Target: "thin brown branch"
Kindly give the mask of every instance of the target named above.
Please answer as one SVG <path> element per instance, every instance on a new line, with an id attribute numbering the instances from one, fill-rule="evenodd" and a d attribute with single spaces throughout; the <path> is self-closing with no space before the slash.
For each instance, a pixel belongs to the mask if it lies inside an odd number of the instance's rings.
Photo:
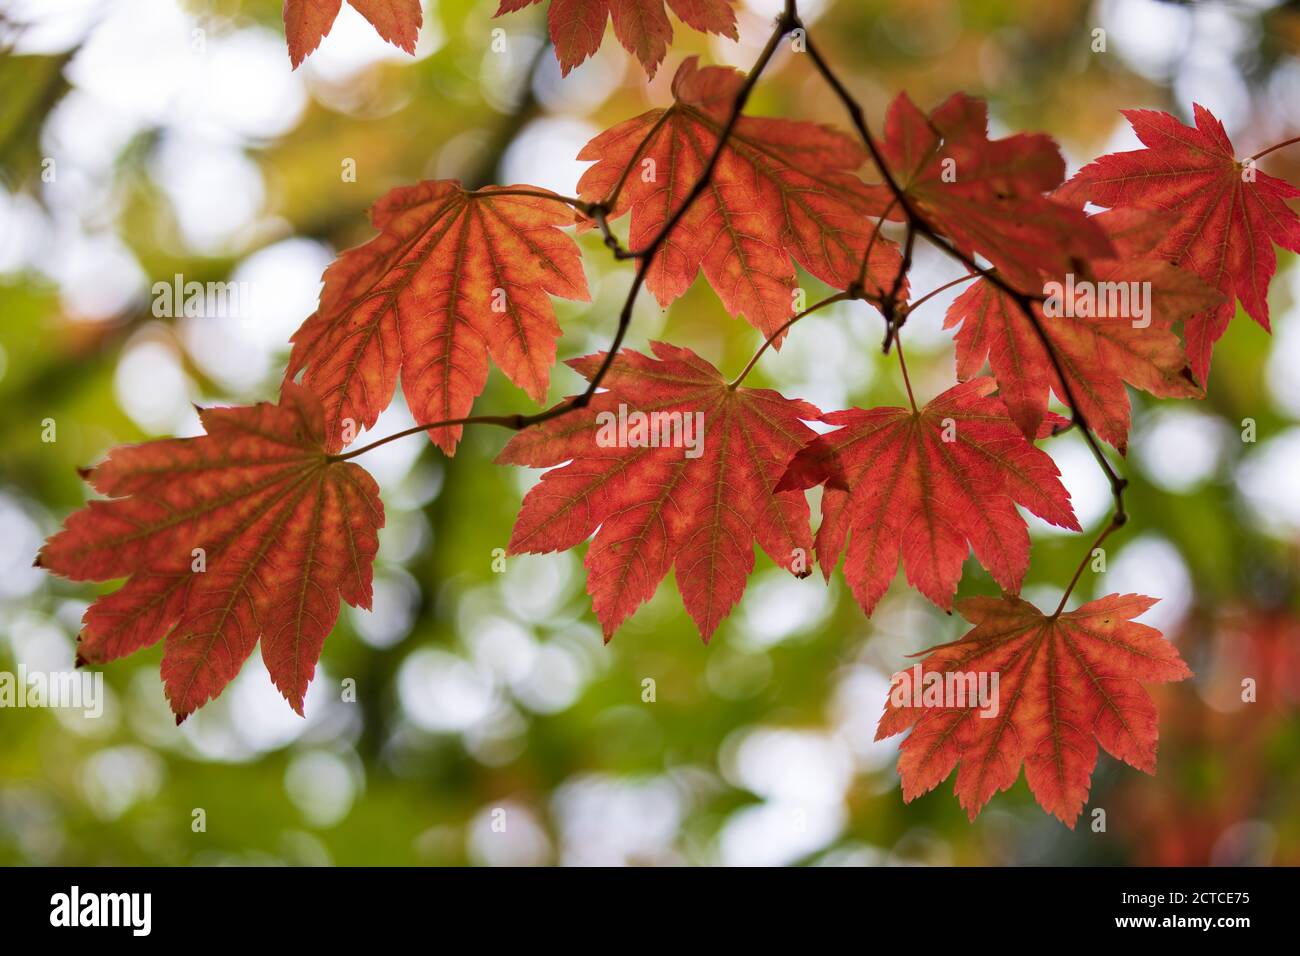
<path id="1" fill-rule="evenodd" d="M 961 262 L 972 272 L 982 272 L 989 281 L 1014 300 L 1031 325 L 1048 355 L 1071 411 L 1072 423 L 1077 426 L 1109 484 L 1113 501 L 1113 510 L 1110 522 L 1102 538 L 1128 522 L 1123 497 L 1128 482 L 1116 472 L 1079 405 L 1056 349 L 1036 315 L 1032 305 L 1043 297 L 1026 293 L 1012 285 L 995 271 L 982 269 L 970 255 L 944 241 L 939 231 L 933 227 L 912 203 L 903 188 L 899 186 L 866 122 L 863 109 L 822 55 L 805 26 L 805 47 L 817 70 L 842 103 L 882 178 L 901 208 L 910 227 L 924 236 L 937 247 Z M 891 320 L 884 347 L 889 346 L 889 332 L 895 328 Z"/>
<path id="2" fill-rule="evenodd" d="M 523 188 L 495 191 L 496 195 L 509 194 L 527 195 L 550 199 L 570 205 L 593 218 L 605 237 L 605 243 L 618 259 L 637 258 L 638 267 L 620 313 L 615 334 L 601 364 L 582 393 L 533 415 L 484 415 L 445 420 L 411 427 L 347 453 L 328 456 L 330 461 L 345 461 L 399 438 L 438 428 L 461 425 L 490 424 L 518 430 L 535 425 L 588 405 L 612 366 L 629 328 L 634 307 L 651 265 L 669 235 L 710 184 L 721 155 L 732 135 L 752 91 L 773 57 L 782 38 L 799 24 L 795 0 L 786 0 L 785 9 L 777 20 L 772 33 L 735 97 L 728 117 L 706 166 L 681 205 L 663 225 L 644 249 L 633 251 L 623 248 L 609 228 L 607 216 L 633 165 L 654 131 L 648 134 L 626 167 L 611 198 L 604 203 L 594 203 L 541 190 Z"/>
<path id="3" fill-rule="evenodd" d="M 886 322 L 886 330 L 882 348 L 883 353 L 888 354 L 892 339 L 896 336 L 898 329 L 906 320 L 906 311 L 899 313 L 899 296 L 903 284 L 912 265 L 915 239 L 917 231 L 914 223 L 909 219 L 907 227 L 902 256 L 899 267 L 890 291 L 882 305 L 882 309 Z"/>
<path id="4" fill-rule="evenodd" d="M 727 119 L 720 131 L 717 142 L 701 174 L 681 205 L 663 224 L 647 246 L 633 253 L 650 261 L 660 249 L 667 237 L 678 224 L 696 201 L 711 184 L 718 162 L 734 131 L 743 110 L 758 80 L 772 59 L 782 38 L 799 24 L 793 0 L 788 0 L 786 9 L 778 19 L 771 35 L 734 99 Z"/>
<path id="5" fill-rule="evenodd" d="M 1064 398 L 1071 409 L 1073 421 L 1079 428 L 1110 486 L 1114 503 L 1113 521 L 1117 527 L 1127 521 L 1122 494 L 1128 482 L 1115 472 L 1079 406 L 1056 350 L 1033 310 L 1033 303 L 1042 298 L 1024 292 L 1009 283 L 995 271 L 982 269 L 971 256 L 943 241 L 942 236 L 915 207 L 898 183 L 880 151 L 879 145 L 867 126 L 863 109 L 824 58 L 809 33 L 805 32 L 805 47 L 819 73 L 839 98 L 886 185 L 897 200 L 907 220 L 917 231 L 938 248 L 957 259 L 970 270 L 983 273 L 987 279 L 1015 301 L 1033 327 L 1050 359 L 1065 394 Z"/>

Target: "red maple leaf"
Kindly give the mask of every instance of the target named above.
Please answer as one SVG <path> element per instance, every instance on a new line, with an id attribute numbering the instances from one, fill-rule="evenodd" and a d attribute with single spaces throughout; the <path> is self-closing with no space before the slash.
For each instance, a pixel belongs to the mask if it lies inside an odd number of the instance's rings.
<path id="1" fill-rule="evenodd" d="M 741 116 L 720 157 L 709 185 L 665 240 L 648 273 L 647 285 L 664 308 L 685 292 L 701 269 L 731 315 L 740 315 L 769 336 L 794 314 L 795 261 L 827 284 L 842 289 L 857 281 L 874 226 L 869 217 L 881 215 L 889 204 L 878 187 L 869 187 L 853 174 L 866 155 L 852 138 L 816 123 Z M 611 218 L 631 212 L 630 246 L 644 249 L 685 201 L 711 157 L 745 76 L 729 67 L 699 67 L 694 56 L 683 63 L 673 81 L 675 105 L 622 122 L 589 142 L 577 158 L 596 162 L 578 182 L 581 198 L 600 203 L 622 182 Z M 879 236 L 872 246 L 866 290 L 878 295 L 891 288 L 900 263 L 896 246 Z"/>
<path id="2" fill-rule="evenodd" d="M 1184 326 L 1187 353 L 1198 381 L 1206 383 L 1214 344 L 1222 337 L 1234 313 L 1236 301 L 1267 331 L 1270 326 L 1266 291 L 1277 267 L 1273 243 L 1300 253 L 1300 218 L 1285 202 L 1300 196 L 1300 189 L 1238 161 L 1222 124 L 1206 108 L 1194 105 L 1196 128 L 1185 126 L 1168 113 L 1146 110 L 1123 110 L 1146 149 L 1108 154 L 1082 168 L 1058 193 L 1063 200 L 1112 207 L 1136 206 L 1159 210 L 1165 228 L 1155 254 L 1198 275 L 1225 295 L 1223 303 L 1188 319 Z"/>
<path id="3" fill-rule="evenodd" d="M 286 37 L 292 66 L 295 70 L 330 31 L 341 8 L 341 0 L 284 0 L 283 15 Z M 358 11 L 370 23 L 384 40 L 397 46 L 408 53 L 414 53 L 418 32 L 422 24 L 421 0 L 348 0 L 349 5 Z"/>
<path id="4" fill-rule="evenodd" d="M 1125 449 L 1131 412 L 1124 382 L 1160 397 L 1201 397 L 1173 325 L 1210 307 L 1222 297 L 1193 274 L 1168 263 L 1152 251 L 1164 228 L 1158 217 L 1141 210 L 1112 210 L 1095 217 L 1115 246 L 1116 258 L 1091 260 L 1077 282 L 1060 277 L 1060 307 L 1047 316 L 1043 303 L 1033 303 L 1032 310 L 1057 356 L 1073 396 L 1091 429 L 1123 453 Z M 961 326 L 956 335 L 957 377 L 964 381 L 980 374 L 986 358 L 1010 415 L 1027 437 L 1037 435 L 1047 412 L 1049 391 L 1066 404 L 1070 400 L 1040 336 L 1016 300 L 982 278 L 953 302 L 945 318 L 944 327 Z M 1096 290 L 1106 290 L 1106 283 L 1123 292 L 1124 304 L 1115 315 L 1098 315 Z M 1092 304 L 1083 309 L 1085 290 L 1094 296 Z M 1138 305 L 1145 289 L 1150 294 L 1145 305 Z"/>
<path id="5" fill-rule="evenodd" d="M 167 638 L 161 666 L 165 689 L 178 722 L 225 688 L 261 639 L 262 656 L 273 682 L 299 714 L 325 639 L 338 616 L 340 600 L 369 609 L 373 562 L 384 517 L 377 487 L 365 469 L 326 456 L 323 412 L 319 400 L 305 389 L 287 383 L 280 403 L 200 410 L 206 434 L 196 438 L 162 440 L 114 449 L 106 460 L 86 473 L 91 486 L 110 499 L 91 501 L 42 547 L 37 565 L 74 580 L 128 579 L 120 590 L 98 599 L 85 613 L 78 662 L 107 662 Z"/>
<path id="6" fill-rule="evenodd" d="M 821 523 L 816 536 L 817 557 L 828 580 L 849 539 L 845 574 L 856 599 L 869 615 L 892 581 L 901 555 L 908 581 L 941 608 L 949 609 L 970 549 L 1004 589 L 1017 592 L 1029 562 L 1029 535 L 1016 503 L 1057 526 L 1080 529 L 1052 458 L 1026 441 L 995 396 L 993 380 L 984 377 L 954 386 L 918 411 L 895 407 L 825 413 L 821 420 L 842 428 L 814 438 L 792 461 L 776 490 L 805 489 L 825 482 Z"/>
<path id="7" fill-rule="evenodd" d="M 734 40 L 738 39 L 733 0 L 551 0 L 548 15 L 549 32 L 564 76 L 598 50 L 603 39 L 607 22 L 612 18 L 616 37 L 625 49 L 636 57 L 652 79 L 664 57 L 674 34 L 665 9 L 665 2 L 680 19 L 695 30 L 722 35 Z M 496 16 L 523 9 L 544 0 L 501 0 Z"/>
<path id="8" fill-rule="evenodd" d="M 589 298 L 578 247 L 559 227 L 573 223 L 572 212 L 537 189 L 524 196 L 505 186 L 466 192 L 456 181 L 431 181 L 392 190 L 375 204 L 370 215 L 380 235 L 342 254 L 326 271 L 318 309 L 294 335 L 285 381 L 303 372 L 303 382 L 322 397 L 326 414 L 328 451 L 336 451 L 375 421 L 393 396 L 400 370 L 406 403 L 418 421 L 428 422 L 465 417 L 487 381 L 489 357 L 538 403 L 545 400 L 560 330 L 548 295 L 585 301 Z M 463 429 L 456 426 L 430 431 L 431 440 L 452 455 Z"/>
<path id="9" fill-rule="evenodd" d="M 654 358 L 629 350 L 621 351 L 590 405 L 514 436 L 497 461 L 551 469 L 525 498 L 510 540 L 510 553 L 545 553 L 574 547 L 596 532 L 586 558 L 589 592 L 607 640 L 674 566 L 684 604 L 706 642 L 743 594 L 757 542 L 776 563 L 803 577 L 812 545 L 807 504 L 802 493 L 772 491 L 791 457 L 815 434 L 802 421 L 819 417 L 817 408 L 769 390 L 729 386 L 714 367 L 687 349 L 653 342 Z M 568 362 L 590 380 L 604 356 L 598 353 Z"/>
<path id="10" fill-rule="evenodd" d="M 1076 260 L 1113 254 L 1104 235 L 1081 211 L 1043 195 L 1061 185 L 1066 167 L 1054 140 L 1043 134 L 1020 134 L 992 141 L 987 137 L 987 105 L 962 93 L 954 94 L 926 117 L 904 93 L 899 93 L 888 110 L 880 150 L 896 182 L 926 223 L 951 240 L 964 254 L 985 256 L 1015 286 L 1036 292 L 1040 273 L 1065 274 Z M 903 211 L 895 209 L 890 216 L 901 219 Z"/>
<path id="11" fill-rule="evenodd" d="M 1100 744 L 1108 753 L 1147 773 L 1155 773 L 1158 724 L 1155 706 L 1141 683 L 1179 681 L 1192 674 L 1175 649 L 1156 629 L 1132 621 L 1156 603 L 1156 599 L 1132 594 L 1108 596 L 1050 618 L 1018 597 L 973 597 L 956 603 L 959 613 L 976 626 L 959 640 L 930 649 L 922 664 L 895 677 L 875 738 L 880 740 L 913 728 L 900 749 L 899 770 L 906 802 L 931 791 L 959 765 L 954 792 L 972 820 L 994 794 L 1015 784 L 1023 763 L 1028 784 L 1041 806 L 1072 828 L 1086 800 Z M 987 693 L 984 703 L 956 696 L 977 687 L 983 674 Z M 925 689 L 949 688 L 952 693 L 927 699 Z M 991 675 L 997 675 L 996 705 L 992 692 Z"/>

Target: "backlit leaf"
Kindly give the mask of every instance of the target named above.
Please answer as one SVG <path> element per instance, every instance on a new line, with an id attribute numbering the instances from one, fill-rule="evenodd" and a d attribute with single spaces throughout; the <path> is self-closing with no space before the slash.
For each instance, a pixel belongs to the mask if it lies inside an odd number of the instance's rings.
<path id="1" fill-rule="evenodd" d="M 733 0 L 551 0 L 547 17 L 550 36 L 564 76 L 599 49 L 608 22 L 612 19 L 615 34 L 621 45 L 640 62 L 650 77 L 654 76 L 665 55 L 673 36 L 672 26 L 665 10 L 665 2 L 677 17 L 695 30 L 725 36 L 733 40 L 738 38 Z M 501 0 L 496 16 L 526 8 L 544 0 Z"/>
<path id="2" fill-rule="evenodd" d="M 987 108 L 983 101 L 958 93 L 949 98 L 926 117 L 903 92 L 890 105 L 880 148 L 896 181 L 926 221 L 968 255 L 983 255 L 1016 286 L 1032 292 L 1040 284 L 1039 273 L 1065 274 L 1076 259 L 1112 255 L 1104 234 L 1079 211 L 1044 195 L 1059 186 L 1066 168 L 1055 142 L 1043 134 L 1021 134 L 989 141 Z"/>
<path id="3" fill-rule="evenodd" d="M 922 664 L 894 682 L 875 736 L 879 740 L 912 729 L 901 746 L 898 768 L 907 802 L 930 791 L 957 767 L 955 792 L 972 820 L 995 793 L 1015 784 L 1023 764 L 1028 785 L 1042 807 L 1072 828 L 1086 801 L 1099 744 L 1110 754 L 1147 773 L 1155 773 L 1158 726 L 1156 707 L 1141 684 L 1179 681 L 1192 674 L 1174 647 L 1156 630 L 1132 620 L 1156 604 L 1155 599 L 1131 594 L 1105 597 L 1051 618 L 1020 598 L 971 598 L 958 602 L 957 610 L 976 627 L 957 641 L 930 649 Z M 989 692 L 996 673 L 998 692 L 985 695 L 988 706 L 955 696 L 959 683 L 976 688 L 982 674 Z M 925 705 L 924 688 L 939 681 L 954 692 L 937 706 Z"/>
<path id="4" fill-rule="evenodd" d="M 454 181 L 431 181 L 392 190 L 373 206 L 372 219 L 380 235 L 342 254 L 326 271 L 318 309 L 294 335 L 285 381 L 303 373 L 303 383 L 320 395 L 325 406 L 328 451 L 336 451 L 362 429 L 372 426 L 393 397 L 400 371 L 406 404 L 419 422 L 465 417 L 487 381 L 489 357 L 536 402 L 545 400 L 560 331 L 549 295 L 585 301 L 589 298 L 577 244 L 558 228 L 572 222 L 572 212 L 557 201 L 495 187 L 469 192 Z M 451 455 L 463 430 L 456 426 L 430 431 L 430 439 Z"/>
<path id="5" fill-rule="evenodd" d="M 341 0 L 284 0 L 283 15 L 286 37 L 292 66 L 295 70 L 330 31 L 341 8 Z M 413 53 L 423 17 L 420 0 L 348 0 L 349 5 L 358 11 L 375 29 L 382 38 L 409 53 Z"/>
<path id="6" fill-rule="evenodd" d="M 74 580 L 128 579 L 121 589 L 96 601 L 85 614 L 78 659 L 98 663 L 121 657 L 166 638 L 162 667 L 165 690 L 178 722 L 219 693 L 235 676 L 260 639 L 263 659 L 276 686 L 299 714 L 325 639 L 338 616 L 340 598 L 357 607 L 370 607 L 372 564 L 384 518 L 376 484 L 361 466 L 327 458 L 321 402 L 303 388 L 288 384 L 279 404 L 201 410 L 206 435 L 117 448 L 86 477 L 107 500 L 94 500 L 68 518 L 65 528 L 47 541 L 38 558 L 39 566 Z"/>
<path id="7" fill-rule="evenodd" d="M 795 312 L 793 294 L 797 284 L 794 261 L 831 286 L 842 290 L 857 280 L 874 224 L 870 217 L 882 214 L 889 202 L 878 188 L 865 185 L 854 173 L 866 158 L 856 141 L 840 132 L 808 122 L 742 116 L 721 155 L 710 184 L 663 243 L 648 274 L 647 286 L 664 307 L 685 293 L 701 269 L 731 315 L 742 315 L 764 334 L 771 334 Z M 732 68 L 700 67 L 692 57 L 681 66 L 672 85 L 677 102 L 667 110 L 653 110 L 613 127 L 588 143 L 578 158 L 595 162 L 578 183 L 582 199 L 601 203 L 623 179 L 611 218 L 631 212 L 629 240 L 632 249 L 644 249 L 685 201 L 709 160 L 744 77 Z M 878 294 L 891 289 L 900 262 L 896 245 L 880 236 L 873 245 L 866 290 Z"/>
<path id="8" fill-rule="evenodd" d="M 1224 333 L 1239 300 L 1248 314 L 1266 330 L 1270 329 L 1267 290 L 1277 267 L 1273 244 L 1300 253 L 1300 217 L 1285 201 L 1300 197 L 1300 189 L 1239 162 L 1221 122 L 1202 106 L 1195 104 L 1195 128 L 1186 126 L 1167 113 L 1148 110 L 1123 111 L 1146 149 L 1108 154 L 1082 168 L 1059 192 L 1063 200 L 1109 207 L 1140 207 L 1159 211 L 1164 228 L 1154 254 L 1195 274 L 1224 294 L 1221 303 L 1188 319 L 1184 329 L 1188 358 L 1199 382 L 1207 382 L 1213 346 Z"/>
<path id="9" fill-rule="evenodd" d="M 1126 451 L 1130 409 L 1125 382 L 1159 397 L 1184 398 L 1201 396 L 1173 325 L 1211 306 L 1221 297 L 1196 276 L 1161 259 L 1150 249 L 1161 226 L 1157 218 L 1138 210 L 1109 211 L 1095 218 L 1111 238 L 1117 257 L 1092 260 L 1088 270 L 1066 284 L 1064 276 L 1057 278 L 1060 291 L 1075 290 L 1049 317 L 1041 303 L 1032 304 L 1033 312 L 1057 355 L 1079 410 L 1098 435 L 1121 451 Z M 960 326 L 956 336 L 957 373 L 963 381 L 979 375 L 987 359 L 1009 413 L 1027 437 L 1037 434 L 1047 412 L 1049 391 L 1068 404 L 1067 392 L 1037 331 L 1018 303 L 988 280 L 980 279 L 953 302 L 945 318 L 944 327 Z M 1116 310 L 1107 285 L 1123 293 L 1125 306 Z M 1084 289 L 1095 299 L 1084 309 Z M 1143 296 L 1148 300 L 1143 307 L 1133 307 Z M 1116 314 L 1098 315 L 1099 308 Z"/>
<path id="10" fill-rule="evenodd" d="M 766 389 L 730 388 L 714 367 L 689 350 L 655 342 L 653 358 L 628 349 L 621 352 L 590 406 L 519 434 L 503 449 L 499 462 L 551 468 L 527 495 L 510 540 L 511 553 L 541 553 L 572 548 L 596 533 L 586 558 L 588 589 L 607 640 L 641 603 L 652 597 L 659 583 L 672 567 L 685 605 L 706 642 L 743 594 L 757 542 L 776 563 L 803 577 L 812 545 L 807 504 L 802 493 L 772 491 L 790 459 L 814 434 L 802 421 L 818 418 L 817 408 Z M 591 379 L 603 355 L 591 355 L 568 363 Z M 634 413 L 647 415 L 645 430 L 636 431 Z M 619 432 L 620 415 L 634 426 Z M 691 436 L 700 440 L 694 448 L 685 439 Z"/>
<path id="11" fill-rule="evenodd" d="M 825 413 L 821 420 L 842 427 L 816 438 L 793 459 L 777 490 L 804 489 L 823 483 L 822 522 L 816 537 L 817 556 L 827 579 L 849 542 L 844 573 L 859 604 L 869 615 L 892 582 L 901 556 L 908 581 L 938 606 L 949 609 L 970 549 L 1006 591 L 1018 591 L 1028 565 L 1029 535 L 1017 503 L 1057 526 L 1079 530 L 1068 494 L 1050 457 L 1026 441 L 995 396 L 993 380 L 982 378 L 954 386 L 918 411 L 895 407 Z"/>

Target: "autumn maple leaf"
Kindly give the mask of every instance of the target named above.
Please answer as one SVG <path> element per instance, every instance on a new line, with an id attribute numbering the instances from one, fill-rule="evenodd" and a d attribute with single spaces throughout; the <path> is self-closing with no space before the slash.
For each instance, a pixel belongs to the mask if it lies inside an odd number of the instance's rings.
<path id="1" fill-rule="evenodd" d="M 1067 405 L 1072 397 L 1091 428 L 1122 453 L 1126 450 L 1131 409 L 1125 382 L 1161 398 L 1200 398 L 1201 394 L 1173 325 L 1213 306 L 1222 296 L 1191 273 L 1160 258 L 1154 250 L 1165 227 L 1153 213 L 1125 208 L 1094 216 L 1115 247 L 1115 257 L 1091 260 L 1069 299 L 1047 316 L 1043 301 L 1031 304 L 1040 329 L 1050 342 L 1069 385 L 1068 394 L 1038 332 L 1016 300 L 987 279 L 980 279 L 953 302 L 945 316 L 945 328 L 960 326 L 955 338 L 958 379 L 966 380 L 979 375 L 987 359 L 1009 413 L 1027 437 L 1037 435 L 1046 414 L 1050 392 Z M 1096 296 L 1088 309 L 1081 308 L 1085 290 L 1105 289 L 1109 286 L 1122 290 L 1129 305 L 1114 315 L 1099 315 Z M 1062 277 L 1057 281 L 1063 296 L 1067 285 Z"/>
<path id="2" fill-rule="evenodd" d="M 997 140 L 987 139 L 987 104 L 964 94 L 954 94 L 926 117 L 904 93 L 899 93 L 888 110 L 880 150 L 896 182 L 925 222 L 952 241 L 964 254 L 985 256 L 1012 284 L 1033 292 L 1040 283 L 1039 273 L 1065 274 L 1076 260 L 1113 254 L 1104 234 L 1080 211 L 1044 195 L 1062 184 L 1066 165 L 1051 137 L 1040 134 L 1020 134 Z M 895 207 L 890 216 L 901 219 L 904 213 Z"/>
<path id="3" fill-rule="evenodd" d="M 654 358 L 629 350 L 620 352 L 590 405 L 514 436 L 497 461 L 533 467 L 553 467 L 526 496 L 509 544 L 510 553 L 541 553 L 572 548 L 596 532 L 586 558 L 589 592 L 607 640 L 639 605 L 649 599 L 672 566 L 684 604 L 706 642 L 740 598 L 753 565 L 755 541 L 778 564 L 803 577 L 812 545 L 808 507 L 802 493 L 772 491 L 790 459 L 815 434 L 802 422 L 819 417 L 817 408 L 766 389 L 729 386 L 716 369 L 688 349 L 654 342 Z M 568 362 L 590 380 L 604 356 L 598 353 Z"/>
<path id="4" fill-rule="evenodd" d="M 649 77 L 653 78 L 666 53 L 674 32 L 665 9 L 665 2 L 677 17 L 695 30 L 722 35 L 734 40 L 738 39 L 733 0 L 551 0 L 547 16 L 550 35 L 564 76 L 598 50 L 603 39 L 607 22 L 612 18 L 615 34 L 622 46 L 642 64 Z M 501 0 L 496 16 L 523 9 L 544 0 Z"/>
<path id="5" fill-rule="evenodd" d="M 284 0 L 283 14 L 286 36 L 292 67 L 296 69 L 330 31 L 341 8 L 341 0 Z M 384 40 L 397 46 L 408 53 L 414 53 L 418 32 L 422 24 L 422 12 L 420 0 L 348 0 L 349 5 L 358 11 L 375 29 Z"/>
<path id="6" fill-rule="evenodd" d="M 957 641 L 930 649 L 922 664 L 896 677 L 875 737 L 880 740 L 913 728 L 900 748 L 899 771 L 906 802 L 930 791 L 959 765 L 954 792 L 972 820 L 994 794 L 1015 784 L 1023 763 L 1028 784 L 1041 806 L 1072 828 L 1085 803 L 1100 744 L 1108 753 L 1147 773 L 1155 773 L 1158 724 L 1155 705 L 1141 684 L 1179 681 L 1192 674 L 1176 650 L 1157 630 L 1132 620 L 1157 603 L 1153 598 L 1130 594 L 1106 596 L 1066 613 L 1047 616 L 1022 599 L 978 597 L 958 601 L 956 610 L 976 627 Z M 990 692 L 997 675 L 996 695 L 989 692 L 984 702 L 952 697 L 927 705 L 926 689 L 984 682 Z"/>
<path id="7" fill-rule="evenodd" d="M 321 396 L 326 411 L 327 449 L 333 453 L 374 422 L 393 397 L 399 373 L 408 407 L 419 422 L 430 422 L 465 417 L 487 381 L 489 354 L 511 380 L 538 402 L 545 400 L 560 331 L 549 295 L 585 301 L 589 298 L 577 244 L 558 227 L 573 224 L 572 212 L 540 190 L 501 186 L 466 192 L 456 181 L 431 181 L 392 190 L 375 204 L 370 215 L 380 235 L 342 254 L 326 271 L 318 309 L 292 337 L 293 346 L 285 376 L 286 382 L 303 372 L 303 383 Z M 455 426 L 430 431 L 431 440 L 452 455 L 463 429 Z"/>
<path id="8" fill-rule="evenodd" d="M 825 413 L 821 421 L 843 427 L 813 439 L 791 462 L 776 490 L 801 490 L 825 483 L 821 523 L 816 536 L 817 557 L 827 579 L 848 544 L 845 573 L 856 600 L 869 615 L 892 581 L 901 555 L 908 581 L 941 608 L 950 609 L 966 556 L 971 549 L 1005 591 L 1018 591 L 1029 562 L 1028 528 L 1015 507 L 1018 503 L 1052 524 L 1079 531 L 1069 496 L 1050 457 L 1026 441 L 996 396 L 992 379 L 983 378 L 956 385 L 919 410 L 891 407 Z"/>
<path id="9" fill-rule="evenodd" d="M 107 662 L 167 638 L 161 664 L 164 687 L 178 722 L 225 688 L 261 639 L 262 656 L 273 682 L 299 714 L 325 638 L 338 617 L 340 600 L 369 609 L 373 562 L 384 517 L 377 486 L 364 468 L 326 456 L 323 410 L 318 399 L 302 387 L 287 384 L 279 405 L 203 409 L 200 413 L 206 434 L 196 438 L 161 440 L 116 449 L 86 477 L 109 500 L 92 500 L 42 547 L 37 565 L 74 580 L 128 579 L 120 590 L 98 599 L 85 613 L 78 662 Z"/>
<path id="10" fill-rule="evenodd" d="M 1222 124 L 1206 108 L 1194 105 L 1196 127 L 1187 127 L 1167 113 L 1148 110 L 1123 110 L 1146 149 L 1109 154 L 1083 167 L 1058 193 L 1063 200 L 1109 207 L 1139 206 L 1160 211 L 1165 230 L 1154 254 L 1193 272 L 1225 295 L 1221 304 L 1189 318 L 1183 327 L 1187 353 L 1196 377 L 1203 384 L 1207 381 L 1213 346 L 1224 333 L 1234 313 L 1237 300 L 1265 330 L 1270 330 L 1267 291 L 1277 266 L 1273 243 L 1300 253 L 1300 218 L 1285 202 L 1300 197 L 1300 189 L 1238 161 Z"/>
<path id="11" fill-rule="evenodd" d="M 866 159 L 861 147 L 848 136 L 815 123 L 741 116 L 721 154 L 710 183 L 665 240 L 647 274 L 647 286 L 665 308 L 687 290 L 701 269 L 731 315 L 740 315 L 769 336 L 794 314 L 796 275 L 792 259 L 827 284 L 843 290 L 856 281 L 875 226 L 869 217 L 881 215 L 889 204 L 878 188 L 868 186 L 852 174 Z M 613 127 L 588 143 L 577 158 L 596 162 L 579 181 L 580 196 L 593 203 L 604 202 L 621 182 L 611 218 L 631 212 L 629 243 L 633 249 L 645 249 L 685 201 L 706 167 L 745 76 L 729 67 L 699 67 L 694 56 L 683 63 L 673 81 L 674 106 L 653 110 Z M 867 274 L 867 291 L 879 295 L 892 288 L 900 260 L 895 244 L 877 236 Z"/>

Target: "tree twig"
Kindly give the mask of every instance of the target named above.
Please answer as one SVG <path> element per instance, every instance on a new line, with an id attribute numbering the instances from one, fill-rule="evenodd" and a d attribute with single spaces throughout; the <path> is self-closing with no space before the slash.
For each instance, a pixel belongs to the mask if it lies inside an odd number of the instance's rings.
<path id="1" fill-rule="evenodd" d="M 525 195 L 549 199 L 569 205 L 592 217 L 605 237 L 605 243 L 618 259 L 634 258 L 638 260 L 636 273 L 619 315 L 616 331 L 600 365 L 583 392 L 533 415 L 477 415 L 417 425 L 370 443 L 354 451 L 327 456 L 329 461 L 346 461 L 382 445 L 406 436 L 439 428 L 464 425 L 487 424 L 520 430 L 587 406 L 611 368 L 629 328 L 635 303 L 653 262 L 669 235 L 711 183 L 718 162 L 734 131 L 745 106 L 759 78 L 770 63 L 782 38 L 799 24 L 795 0 L 786 0 L 785 8 L 775 23 L 772 33 L 733 101 L 729 115 L 703 171 L 682 203 L 643 249 L 632 251 L 623 248 L 609 228 L 607 215 L 638 157 L 659 127 L 659 123 L 648 133 L 625 168 L 609 200 L 604 203 L 589 203 L 578 198 L 523 187 L 493 191 L 497 195 L 508 194 Z"/>
<path id="2" fill-rule="evenodd" d="M 900 207 L 911 229 L 924 236 L 940 249 L 964 264 L 971 271 L 980 273 L 1014 301 L 1030 323 L 1048 355 L 1064 393 L 1063 397 L 1070 407 L 1073 424 L 1077 426 L 1109 484 L 1113 501 L 1113 509 L 1109 525 L 1103 537 L 1127 523 L 1123 494 L 1128 482 L 1115 471 L 1080 407 L 1056 350 L 1034 311 L 1034 303 L 1042 298 L 1028 294 L 1014 286 L 994 270 L 983 270 L 970 255 L 943 241 L 939 231 L 933 227 L 913 204 L 887 164 L 876 140 L 866 123 L 864 110 L 821 54 L 801 20 L 798 25 L 805 30 L 805 48 L 818 72 L 834 92 L 844 107 L 879 173 Z M 1077 575 L 1064 594 L 1062 607 L 1077 581 Z M 887 330 L 885 345 L 888 349 L 891 325 Z"/>

